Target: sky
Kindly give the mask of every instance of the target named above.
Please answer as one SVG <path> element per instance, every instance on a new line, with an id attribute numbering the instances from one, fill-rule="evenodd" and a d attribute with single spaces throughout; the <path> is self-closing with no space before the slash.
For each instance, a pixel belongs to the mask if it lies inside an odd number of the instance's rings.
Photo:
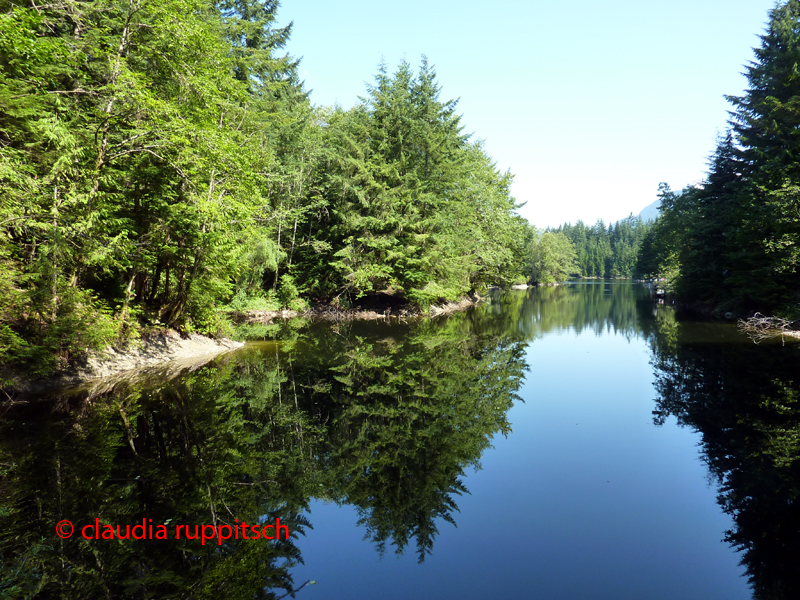
<path id="1" fill-rule="evenodd" d="M 525 205 L 519 212 L 539 228 L 580 220 L 591 224 L 601 218 L 608 223 L 638 212 L 657 199 L 657 185 L 664 180 L 676 191 L 703 179 L 717 136 L 725 131 L 730 106 L 723 95 L 740 95 L 747 86 L 743 68 L 752 58 L 775 0 L 610 0 L 446 1 L 282 0 L 277 25 L 294 24 L 287 52 L 301 58 L 300 73 L 315 105 L 354 106 L 373 80 L 382 59 L 392 73 L 403 59 L 417 68 L 424 53 L 435 67 L 442 89 L 441 100 L 456 99 L 466 132 L 483 141 L 500 170 L 514 173 L 513 196 Z"/>

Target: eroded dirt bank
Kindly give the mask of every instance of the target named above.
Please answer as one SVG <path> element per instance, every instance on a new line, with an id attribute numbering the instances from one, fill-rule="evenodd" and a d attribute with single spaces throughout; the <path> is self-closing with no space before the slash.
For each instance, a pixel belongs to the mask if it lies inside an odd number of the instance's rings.
<path id="1" fill-rule="evenodd" d="M 98 352 L 91 353 L 89 357 L 67 370 L 45 379 L 31 380 L 19 375 L 10 377 L 10 383 L 5 390 L 8 397 L 19 395 L 29 396 L 35 394 L 75 386 L 79 384 L 158 367 L 163 367 L 177 372 L 185 368 L 196 368 L 222 353 L 237 349 L 245 344 L 227 339 L 218 340 L 196 334 L 183 336 L 172 330 L 168 330 L 149 334 L 144 338 L 131 343 L 124 351 L 111 348 Z"/>
<path id="2" fill-rule="evenodd" d="M 196 334 L 183 336 L 172 329 L 148 334 L 122 350 L 111 348 L 95 353 L 71 368 L 52 377 L 33 381 L 17 374 L 7 378 L 9 384 L 3 388 L 8 398 L 23 396 L 76 387 L 85 384 L 92 388 L 112 385 L 119 380 L 138 376 L 146 377 L 158 370 L 169 378 L 186 368 L 195 369 L 219 355 L 242 347 L 245 343 L 226 339 L 214 339 Z M 431 306 L 427 311 L 414 311 L 404 307 L 390 306 L 382 310 L 359 308 L 345 311 L 336 309 L 328 305 L 316 305 L 310 310 L 301 313 L 287 310 L 279 311 L 252 311 L 228 315 L 239 324 L 268 323 L 276 319 L 299 317 L 320 321 L 337 322 L 358 319 L 371 320 L 437 317 L 465 310 L 484 299 L 475 293 L 458 301 Z"/>

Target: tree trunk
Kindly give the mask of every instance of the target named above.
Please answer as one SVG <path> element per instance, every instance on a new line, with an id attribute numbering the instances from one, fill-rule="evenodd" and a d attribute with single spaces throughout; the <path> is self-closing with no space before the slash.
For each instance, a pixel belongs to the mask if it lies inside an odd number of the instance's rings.
<path id="1" fill-rule="evenodd" d="M 114 89 L 122 70 L 122 59 L 127 53 L 129 43 L 131 19 L 139 9 L 138 0 L 129 0 L 127 15 L 116 54 L 112 59 L 112 65 L 108 82 L 112 92 L 103 110 L 104 118 L 101 133 L 100 145 L 95 164 L 95 174 L 90 193 L 90 198 L 98 191 L 100 183 L 100 173 L 106 161 L 111 116 L 115 102 L 115 94 Z"/>

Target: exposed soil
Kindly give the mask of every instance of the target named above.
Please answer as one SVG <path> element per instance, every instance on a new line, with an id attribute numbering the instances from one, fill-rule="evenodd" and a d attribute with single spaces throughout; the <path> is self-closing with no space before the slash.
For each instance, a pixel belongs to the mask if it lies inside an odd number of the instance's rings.
<path id="1" fill-rule="evenodd" d="M 79 377 L 83 380 L 104 377 L 128 370 L 146 367 L 169 361 L 179 361 L 183 362 L 199 360 L 204 362 L 217 355 L 241 347 L 244 343 L 225 339 L 214 339 L 197 334 L 184 337 L 172 330 L 151 335 L 146 339 L 122 351 L 111 349 L 93 355 L 86 361 L 86 365 L 79 370 Z"/>
<path id="2" fill-rule="evenodd" d="M 177 372 L 186 368 L 196 368 L 220 354 L 240 347 L 245 344 L 227 339 L 216 340 L 196 334 L 183 336 L 172 330 L 155 332 L 121 350 L 110 348 L 100 352 L 91 353 L 88 358 L 66 371 L 46 379 L 30 381 L 21 377 L 12 378 L 10 391 L 27 395 L 41 393 L 51 390 L 67 388 L 86 382 L 107 378 L 123 373 L 142 370 L 158 366 L 163 370 L 164 365 Z"/>
<path id="3" fill-rule="evenodd" d="M 185 369 L 195 369 L 221 354 L 242 347 L 244 343 L 225 339 L 218 340 L 195 334 L 184 337 L 172 330 L 151 333 L 124 349 L 111 348 L 93 353 L 79 364 L 66 371 L 46 379 L 32 381 L 18 376 L 11 379 L 11 385 L 5 390 L 7 396 L 22 394 L 26 396 L 79 386 L 89 389 L 93 393 L 114 385 L 119 381 L 151 376 L 158 372 L 159 376 L 169 378 L 176 375 Z M 314 305 L 310 310 L 302 313 L 288 310 L 278 311 L 255 311 L 232 313 L 228 315 L 237 323 L 267 323 L 277 319 L 284 319 L 300 316 L 322 321 L 337 322 L 356 319 L 377 320 L 396 318 L 436 317 L 464 310 L 480 301 L 481 297 L 475 293 L 458 301 L 431 306 L 427 312 L 410 310 L 404 303 L 391 299 L 387 302 L 366 302 L 350 310 L 344 311 L 325 304 Z"/>

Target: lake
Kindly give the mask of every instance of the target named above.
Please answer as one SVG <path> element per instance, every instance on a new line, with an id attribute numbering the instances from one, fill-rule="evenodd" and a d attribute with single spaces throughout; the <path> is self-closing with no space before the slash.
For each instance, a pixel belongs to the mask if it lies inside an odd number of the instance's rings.
<path id="1" fill-rule="evenodd" d="M 277 598 L 311 580 L 296 596 L 311 599 L 506 598 L 727 599 L 800 597 L 800 390 L 800 346 L 781 342 L 755 344 L 730 324 L 688 319 L 652 298 L 645 286 L 627 281 L 589 281 L 521 291 L 493 291 L 489 299 L 464 313 L 433 319 L 316 323 L 300 320 L 243 328 L 249 344 L 193 371 L 153 371 L 0 407 L 0 597 L 127 598 Z M 277 533 L 279 539 L 262 539 L 255 531 Z"/>

